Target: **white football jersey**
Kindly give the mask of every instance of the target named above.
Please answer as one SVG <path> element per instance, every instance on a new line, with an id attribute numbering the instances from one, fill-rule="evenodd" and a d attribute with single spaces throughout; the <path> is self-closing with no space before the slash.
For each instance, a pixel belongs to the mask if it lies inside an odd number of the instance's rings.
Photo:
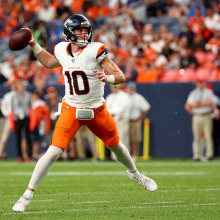
<path id="1" fill-rule="evenodd" d="M 62 72 L 65 80 L 65 95 L 63 99 L 70 105 L 77 108 L 96 108 L 102 105 L 104 100 L 103 96 L 105 83 L 100 81 L 99 79 L 95 79 L 95 75 L 92 70 L 99 70 L 103 72 L 105 70 L 101 67 L 100 63 L 104 58 L 108 56 L 108 50 L 106 46 L 101 43 L 93 42 L 84 47 L 82 51 L 77 53 L 73 54 L 74 58 L 69 54 L 68 49 L 70 42 L 61 42 L 55 46 L 54 52 L 56 57 L 59 61 L 63 68 Z"/>

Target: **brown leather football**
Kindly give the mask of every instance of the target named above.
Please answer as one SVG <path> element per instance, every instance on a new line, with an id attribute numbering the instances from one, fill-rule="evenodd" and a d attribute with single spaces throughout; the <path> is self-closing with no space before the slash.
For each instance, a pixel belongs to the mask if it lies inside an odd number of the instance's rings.
<path id="1" fill-rule="evenodd" d="M 26 29 L 21 29 L 17 31 L 11 35 L 9 42 L 9 48 L 14 51 L 21 50 L 25 48 L 29 43 L 29 42 L 31 39 L 32 34 L 31 34 L 30 30 Z"/>

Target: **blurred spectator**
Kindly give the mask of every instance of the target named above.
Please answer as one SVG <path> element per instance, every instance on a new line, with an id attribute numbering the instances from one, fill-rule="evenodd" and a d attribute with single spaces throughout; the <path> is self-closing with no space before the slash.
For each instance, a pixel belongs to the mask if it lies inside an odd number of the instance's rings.
<path id="1" fill-rule="evenodd" d="M 20 24 L 25 24 L 26 22 L 26 24 L 30 22 L 38 20 L 37 19 L 37 15 L 33 12 L 35 11 L 31 11 L 30 8 L 25 5 L 23 5 L 23 1 L 19 3 L 18 19 Z M 31 1 L 29 2 L 33 2 L 35 1 Z"/>
<path id="2" fill-rule="evenodd" d="M 192 43 L 195 35 L 193 31 L 191 29 L 190 25 L 188 24 L 184 27 L 184 31 L 179 34 L 179 38 L 185 42 L 190 46 L 192 46 Z"/>
<path id="3" fill-rule="evenodd" d="M 105 25 L 107 20 L 105 19 L 109 16 L 110 12 L 110 11 L 107 5 L 103 3 L 105 2 L 101 0 L 98 0 L 96 4 L 95 10 L 98 15 L 98 16 L 95 20 L 95 27 L 98 28 L 103 25 Z"/>
<path id="4" fill-rule="evenodd" d="M 156 68 L 154 63 L 148 62 L 150 63 L 147 63 L 143 64 L 143 68 L 139 73 L 136 79 L 136 82 L 139 83 L 148 83 L 157 82 L 159 77 L 159 74 Z"/>
<path id="5" fill-rule="evenodd" d="M 127 16 L 128 14 L 129 19 L 131 22 L 137 33 L 142 35 L 143 33 L 144 22 L 139 20 L 140 19 L 137 19 L 135 15 L 134 10 L 133 8 L 129 8 L 126 10 Z"/>
<path id="6" fill-rule="evenodd" d="M 212 84 L 207 83 L 205 87 L 207 89 L 211 91 L 213 95 L 213 100 L 216 105 L 217 108 L 213 110 L 211 114 L 211 118 L 216 119 L 214 120 L 219 120 L 220 118 L 220 114 L 219 109 L 220 101 L 219 97 L 215 95 L 214 90 Z"/>
<path id="7" fill-rule="evenodd" d="M 120 90 L 120 85 L 110 85 L 110 88 L 111 92 L 106 98 L 106 106 L 109 112 L 112 116 L 114 119 L 116 123 L 119 136 L 121 141 L 126 144 L 127 147 L 130 153 L 130 139 L 128 134 L 129 132 L 129 112 L 130 102 L 129 97 L 127 93 Z M 116 159 L 114 154 L 111 154 L 112 159 L 114 160 Z"/>
<path id="8" fill-rule="evenodd" d="M 214 9 L 210 7 L 206 9 L 206 16 L 204 22 L 205 27 L 210 31 L 213 31 L 219 23 L 220 17 L 218 13 L 214 13 Z"/>
<path id="9" fill-rule="evenodd" d="M 62 37 L 60 34 L 63 32 L 62 26 L 60 25 L 59 21 L 55 20 L 51 22 L 49 27 L 48 28 L 48 32 L 50 37 L 49 40 L 47 47 L 48 45 L 49 52 L 50 50 L 52 54 L 53 53 L 54 47 L 57 44 L 61 41 Z"/>
<path id="10" fill-rule="evenodd" d="M 150 39 L 146 39 L 145 42 L 145 44 L 143 46 L 143 51 L 145 59 L 143 60 L 146 62 L 152 62 L 154 60 L 155 50 L 152 46 L 151 43 Z M 141 53 L 136 55 L 140 58 L 141 56 L 142 58 L 141 51 L 140 49 L 139 52 L 139 53 Z"/>
<path id="11" fill-rule="evenodd" d="M 203 35 L 196 35 L 193 40 L 192 44 L 192 48 L 193 52 L 201 51 L 205 51 L 205 44 L 204 40 Z"/>
<path id="12" fill-rule="evenodd" d="M 14 78 L 12 76 L 15 72 L 16 71 L 16 67 L 15 60 L 13 56 L 9 56 L 4 63 L 1 64 L 1 70 L 2 76 L 3 74 L 5 78 L 10 80 L 10 78 Z"/>
<path id="13" fill-rule="evenodd" d="M 36 12 L 40 9 L 41 5 L 40 6 L 41 2 L 34 0 L 29 1 L 31 0 L 22 0 L 22 4 L 24 7 L 24 8 L 33 13 L 38 13 Z"/>
<path id="14" fill-rule="evenodd" d="M 17 69 L 15 75 L 16 79 L 23 80 L 27 83 L 33 83 L 33 75 L 34 75 L 32 70 L 31 69 L 31 65 L 30 60 L 26 59 L 22 60 L 20 65 Z"/>
<path id="15" fill-rule="evenodd" d="M 50 131 L 51 122 L 50 119 L 50 111 L 45 101 L 44 101 L 40 99 L 40 95 L 37 90 L 33 90 L 35 91 L 32 91 L 31 100 L 32 103 L 31 116 L 32 119 L 30 125 L 30 130 L 33 131 L 33 152 L 32 157 L 33 155 L 33 160 L 36 161 L 39 159 L 39 155 L 42 141 L 44 136 L 45 136 L 46 132 Z"/>
<path id="16" fill-rule="evenodd" d="M 126 12 L 127 8 L 126 6 L 128 2 L 128 0 L 109 0 L 108 5 L 108 6 L 111 11 L 112 18 L 113 17 L 115 17 L 121 14 L 124 14 Z"/>
<path id="17" fill-rule="evenodd" d="M 121 68 L 121 69 L 125 75 L 126 79 L 126 82 L 133 81 L 135 81 L 137 77 L 138 73 L 138 71 L 134 68 L 136 67 L 134 62 L 133 58 L 129 58 L 126 62 L 125 66 Z"/>
<path id="18" fill-rule="evenodd" d="M 86 159 L 86 144 L 85 139 L 88 140 L 89 148 L 90 146 L 92 156 L 94 161 L 99 161 L 99 157 L 96 145 L 96 141 L 95 136 L 89 129 L 87 126 L 81 126 L 77 132 L 75 136 L 76 142 L 77 157 L 82 161 L 85 161 Z"/>
<path id="19" fill-rule="evenodd" d="M 38 11 L 38 16 L 39 20 L 41 20 L 45 22 L 52 22 L 56 15 L 56 13 L 55 8 L 51 5 L 49 0 L 44 0 L 46 1 L 42 1 L 40 7 L 40 9 Z"/>
<path id="20" fill-rule="evenodd" d="M 173 52 L 169 57 L 168 62 L 165 66 L 164 69 L 166 70 L 175 69 L 179 69 L 180 65 L 180 53 L 178 52 Z"/>
<path id="21" fill-rule="evenodd" d="M 72 0 L 72 3 L 70 4 L 70 8 L 73 13 L 76 14 L 81 12 L 83 7 L 83 5 L 85 0 Z"/>
<path id="22" fill-rule="evenodd" d="M 54 113 L 58 111 L 58 106 L 62 101 L 62 97 L 59 96 L 56 87 L 52 86 L 51 86 L 49 87 L 48 87 L 46 91 L 47 93 L 47 97 L 46 102 L 49 108 L 50 112 L 51 128 L 49 132 L 47 132 L 46 137 L 48 143 L 50 143 L 52 139 L 53 133 L 57 119 L 57 117 Z"/>
<path id="23" fill-rule="evenodd" d="M 108 5 L 111 10 L 115 8 L 115 6 L 116 8 L 118 4 L 121 3 L 122 5 L 126 5 L 128 2 L 128 0 L 120 0 L 122 1 L 118 0 L 109 0 L 108 3 Z"/>
<path id="24" fill-rule="evenodd" d="M 3 96 L 3 100 L 1 102 L 1 113 L 3 114 L 4 118 L 5 119 L 1 118 L 1 128 L 5 128 L 1 131 L 0 146 L 0 157 L 6 158 L 7 157 L 6 152 L 6 145 L 11 132 L 11 129 L 9 123 L 9 119 L 8 117 L 12 110 L 12 98 L 15 93 L 16 87 L 15 82 L 12 82 L 10 85 L 10 87 L 11 91 L 7 93 Z"/>
<path id="25" fill-rule="evenodd" d="M 34 38 L 42 47 L 46 47 L 48 42 L 48 36 L 49 38 L 46 27 L 46 23 L 43 21 L 38 21 L 36 22 L 35 22 L 33 26 Z"/>
<path id="26" fill-rule="evenodd" d="M 173 1 L 172 5 L 171 6 L 168 11 L 168 16 L 174 18 L 180 19 L 183 15 L 184 15 L 184 17 L 186 12 L 184 7 L 182 6 L 177 2 Z"/>
<path id="27" fill-rule="evenodd" d="M 218 26 L 220 25 L 216 26 L 214 30 L 212 31 L 213 35 L 208 41 L 205 47 L 206 49 L 211 51 L 214 55 L 215 54 L 217 53 L 220 46 L 220 26 Z"/>
<path id="28" fill-rule="evenodd" d="M 119 32 L 123 35 L 130 35 L 128 34 L 132 35 L 136 35 L 137 33 L 137 32 L 132 23 L 131 24 L 131 20 L 127 18 L 125 18 L 124 20 L 123 18 L 122 25 L 120 27 Z"/>
<path id="29" fill-rule="evenodd" d="M 218 53 L 216 55 L 214 59 L 214 63 L 216 70 L 217 68 L 216 72 L 216 76 L 218 81 L 220 81 L 220 51 L 218 48 Z"/>
<path id="30" fill-rule="evenodd" d="M 187 68 L 191 68 L 194 69 L 198 67 L 198 62 L 194 55 L 193 56 L 193 52 L 191 48 L 190 47 L 186 47 L 180 59 L 180 65 L 181 69 Z"/>
<path id="31" fill-rule="evenodd" d="M 35 79 L 34 84 L 35 85 L 37 92 L 38 90 L 38 94 L 39 94 L 41 99 L 45 100 L 46 99 L 45 94 L 45 79 L 44 78 L 40 78 L 36 80 Z"/>
<path id="32" fill-rule="evenodd" d="M 159 75 L 158 76 L 159 78 L 157 79 L 160 79 L 162 77 L 164 70 L 165 65 L 169 62 L 168 61 L 166 57 L 162 54 L 162 49 L 159 49 L 159 48 L 155 50 L 154 63 L 156 68 Z"/>
<path id="33" fill-rule="evenodd" d="M 38 61 L 35 62 L 36 61 L 31 62 L 31 70 L 34 70 L 33 83 L 34 85 L 36 81 L 41 80 L 45 80 L 46 75 L 47 71 L 47 69 Z"/>
<path id="34" fill-rule="evenodd" d="M 143 1 L 147 4 L 146 15 L 148 17 L 162 17 L 165 12 L 164 13 L 163 6 L 160 4 L 163 3 L 162 1 L 158 0 L 145 0 Z M 160 7 L 157 6 L 161 5 L 160 6 Z"/>
<path id="35" fill-rule="evenodd" d="M 152 42 L 153 38 L 153 28 L 152 24 L 146 24 L 144 25 L 143 36 L 143 41 L 146 42 Z"/>
<path id="36" fill-rule="evenodd" d="M 192 32 L 196 35 L 203 35 L 205 30 L 204 23 L 205 17 L 201 15 L 201 10 L 198 8 L 196 8 L 195 11 L 195 15 L 191 16 L 189 19 L 189 25 Z"/>
<path id="37" fill-rule="evenodd" d="M 2 37 L 9 36 L 20 27 L 33 27 L 35 38 L 41 46 L 46 47 L 52 54 L 54 49 L 54 45 L 58 43 L 63 39 L 60 33 L 62 33 L 62 20 L 72 13 L 82 13 L 91 17 L 94 27 L 93 37 L 95 41 L 102 42 L 108 46 L 111 58 L 122 68 L 129 57 L 133 55 L 139 72 L 143 63 L 155 62 L 155 58 L 158 54 L 157 52 L 155 56 L 155 51 L 163 50 L 162 54 L 170 61 L 172 50 L 181 53 L 186 46 L 191 46 L 194 53 L 204 49 L 204 43 L 206 43 L 206 49 L 216 54 L 219 44 L 218 29 L 219 5 L 212 1 L 193 0 L 187 4 L 182 1 L 166 0 L 129 0 L 117 1 L 119 0 L 105 1 L 99 0 L 95 1 L 87 0 L 61 0 L 41 2 L 24 0 L 20 1 L 10 0 L 9 2 L 5 1 L 1 1 L 0 18 L 1 23 L 0 28 L 0 34 L 3 33 Z M 144 21 L 138 19 L 135 3 L 132 8 L 130 5 L 135 2 L 143 3 L 147 5 L 149 15 L 156 16 L 155 18 Z M 36 82 L 41 77 L 40 70 L 31 67 Z M 5 77 L 10 75 L 16 71 L 16 65 L 13 71 L 6 72 L 3 62 L 2 73 Z M 161 80 L 163 73 L 164 66 L 157 68 L 160 75 L 157 81 Z M 121 20 L 113 19 L 121 13 L 125 15 Z M 36 58 L 31 52 L 30 60 L 35 62 Z M 63 83 L 63 77 L 60 77 L 59 84 Z M 214 67 L 209 61 L 209 69 Z M 45 71 L 43 69 L 42 76 L 44 78 Z M 144 55 L 140 55 L 144 49 Z M 47 17 L 42 20 L 41 16 Z M 8 34 L 4 35 L 5 29 Z M 61 70 L 58 71 L 61 76 Z M 50 19 L 46 20 L 49 15 Z M 167 64 L 165 69 L 167 72 Z M 18 66 L 18 70 L 22 69 Z M 5 50 L 3 45 L 3 51 Z"/>
<path id="38" fill-rule="evenodd" d="M 192 114 L 192 119 L 193 143 L 193 159 L 196 161 L 200 161 L 202 156 L 202 145 L 201 147 L 202 132 L 204 132 L 204 135 L 206 143 L 206 156 L 208 160 L 212 160 L 214 155 L 213 148 L 213 139 L 212 135 L 213 129 L 213 124 L 212 119 L 210 116 L 212 112 L 212 111 L 216 109 L 216 100 L 213 94 L 210 90 L 205 88 L 206 83 L 205 82 L 202 78 L 197 78 L 196 81 L 196 89 L 191 92 L 188 97 L 185 105 L 185 109 L 191 116 Z"/>
<path id="39" fill-rule="evenodd" d="M 58 85 L 60 80 L 61 75 L 57 73 L 52 69 L 48 69 L 47 72 L 45 79 L 45 87 L 48 87 L 54 85 Z"/>
<path id="40" fill-rule="evenodd" d="M 201 13 L 202 16 L 205 16 L 206 14 L 206 10 L 204 5 L 204 1 L 202 0 L 192 0 L 192 2 L 188 12 L 186 16 L 188 18 L 192 18 L 190 17 L 195 16 L 197 8 L 198 9 L 199 9 Z"/>
<path id="41" fill-rule="evenodd" d="M 110 37 L 108 33 L 107 27 L 106 25 L 102 25 L 99 29 L 100 36 L 99 37 L 99 41 L 104 44 L 108 47 L 109 47 L 111 46 L 109 40 Z M 112 38 L 113 40 L 113 37 Z"/>
<path id="42" fill-rule="evenodd" d="M 153 40 L 150 44 L 151 47 L 155 50 L 163 51 L 162 50 L 165 44 L 165 41 L 164 40 L 160 38 L 160 36 L 159 32 L 155 32 L 153 35 Z"/>
<path id="43" fill-rule="evenodd" d="M 31 96 L 30 92 L 27 92 L 26 90 L 24 81 L 20 80 L 16 81 L 16 92 L 12 97 L 12 106 L 13 122 L 10 124 L 14 124 L 15 134 L 16 134 L 17 150 L 18 155 L 17 162 L 21 162 L 25 159 L 26 162 L 31 162 L 32 160 L 32 148 L 31 133 L 29 127 L 30 119 L 30 115 L 29 115 L 31 107 Z M 26 155 L 22 155 L 22 150 L 21 146 L 22 141 L 23 131 L 25 132 L 25 136 L 27 143 L 28 150 L 27 153 L 28 158 L 24 158 L 26 157 Z"/>
<path id="44" fill-rule="evenodd" d="M 0 111 L 0 143 L 2 139 L 3 129 L 4 131 L 5 118 L 3 114 L 2 113 L 1 108 Z M 1 152 L 6 150 L 5 149 L 5 147 L 2 147 L 0 144 L 0 160 L 3 160 L 1 159 L 6 160 L 7 158 L 6 153 L 4 152 L 5 153 Z M 0 109 L 2 105 L 2 99 L 0 99 Z M 1 149 L 4 148 L 3 150 Z"/>
<path id="45" fill-rule="evenodd" d="M 175 51 L 171 48 L 170 44 L 172 40 L 173 39 L 168 40 L 170 39 L 165 39 L 165 44 L 162 50 L 162 55 L 163 55 L 167 58 L 165 59 L 169 59 L 169 58 L 174 52 Z"/>
<path id="46" fill-rule="evenodd" d="M 2 84 L 6 82 L 7 80 L 7 78 L 2 74 L 1 69 L 1 65 L 0 68 L 0 84 Z"/>
<path id="47" fill-rule="evenodd" d="M 56 17 L 55 15 L 56 19 L 57 19 L 61 21 L 65 21 L 71 14 L 71 12 L 69 8 L 70 7 L 68 7 L 64 4 L 64 0 L 58 0 L 58 7 L 56 9 Z"/>
<path id="48" fill-rule="evenodd" d="M 103 0 L 97 0 L 97 4 L 99 17 L 108 17 L 110 13 L 110 12 L 109 8 L 107 4 L 105 4 Z"/>
<path id="49" fill-rule="evenodd" d="M 220 6 L 218 0 L 214 0 L 212 1 L 211 2 L 211 6 L 213 10 L 214 8 L 214 13 L 219 14 L 220 14 Z"/>
<path id="50" fill-rule="evenodd" d="M 148 112 L 149 111 L 151 106 L 148 102 L 143 96 L 136 92 L 136 84 L 133 82 L 129 82 L 127 85 L 127 91 L 129 95 L 131 105 L 130 106 L 129 110 L 130 128 L 130 133 L 129 131 L 131 142 L 131 154 L 135 162 L 137 158 L 139 154 L 140 141 L 141 142 L 142 140 L 142 122 Z"/>
<path id="51" fill-rule="evenodd" d="M 170 32 L 169 31 L 168 26 L 165 24 L 161 24 L 158 29 L 157 33 L 158 33 L 159 40 L 160 40 L 159 44 L 161 44 L 162 48 L 164 47 L 166 42 L 164 41 L 171 41 L 173 37 L 173 34 Z M 156 42 L 158 39 L 156 38 Z M 154 36 L 156 37 L 157 37 L 158 36 Z"/>
<path id="52" fill-rule="evenodd" d="M 93 27 L 96 27 L 96 23 L 95 22 L 98 17 L 98 9 L 94 2 L 95 1 L 89 0 L 85 0 L 84 4 L 83 5 L 84 12 L 85 16 L 89 19 Z"/>

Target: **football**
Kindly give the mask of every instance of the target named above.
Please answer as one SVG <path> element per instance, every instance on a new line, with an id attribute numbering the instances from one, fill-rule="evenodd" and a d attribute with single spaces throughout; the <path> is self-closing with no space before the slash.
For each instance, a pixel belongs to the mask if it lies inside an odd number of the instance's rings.
<path id="1" fill-rule="evenodd" d="M 9 48 L 14 51 L 21 50 L 25 48 L 29 43 L 29 42 L 31 39 L 32 35 L 30 31 L 31 30 L 25 29 L 21 29 L 17 31 L 11 35 L 9 42 Z"/>

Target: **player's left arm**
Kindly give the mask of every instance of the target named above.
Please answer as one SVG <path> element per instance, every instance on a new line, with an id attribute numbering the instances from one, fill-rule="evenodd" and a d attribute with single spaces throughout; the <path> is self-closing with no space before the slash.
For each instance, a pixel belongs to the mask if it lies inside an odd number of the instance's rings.
<path id="1" fill-rule="evenodd" d="M 192 115 L 192 108 L 191 103 L 190 105 L 187 101 L 184 107 L 185 110 L 191 115 Z"/>
<path id="2" fill-rule="evenodd" d="M 101 81 L 107 83 L 113 84 L 117 84 L 124 83 L 126 79 L 123 73 L 115 63 L 108 57 L 107 57 L 103 59 L 100 64 L 106 71 L 109 75 L 105 75 L 102 71 L 96 70 L 93 71 L 97 78 Z"/>

